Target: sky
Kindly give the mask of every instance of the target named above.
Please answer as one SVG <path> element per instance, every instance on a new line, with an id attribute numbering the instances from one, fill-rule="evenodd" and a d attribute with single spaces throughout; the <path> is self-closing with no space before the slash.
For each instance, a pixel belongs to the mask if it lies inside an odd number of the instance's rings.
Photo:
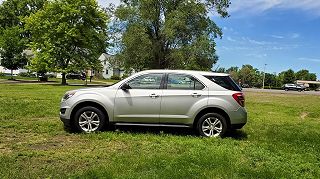
<path id="1" fill-rule="evenodd" d="M 292 69 L 296 71 L 302 69 L 306 69 L 313 73 L 316 73 L 320 80 L 320 0 L 231 0 L 231 4 L 228 10 L 230 18 L 222 18 L 214 14 L 210 15 L 213 20 L 223 31 L 223 35 L 222 39 L 216 39 L 216 52 L 219 57 L 219 61 L 213 68 L 222 67 L 228 68 L 232 66 L 236 66 L 240 67 L 244 64 L 250 64 L 262 71 L 265 67 L 267 73 L 278 73 L 285 70 Z M 120 0 L 98 0 L 99 4 L 105 7 L 111 3 L 118 5 Z"/>
<path id="2" fill-rule="evenodd" d="M 285 70 L 292 69 L 296 71 L 306 69 L 313 73 L 316 73 L 320 80 L 320 0 L 231 0 L 231 4 L 228 10 L 230 18 L 221 18 L 214 14 L 210 17 L 223 29 L 223 35 L 222 39 L 216 39 L 216 52 L 219 57 L 219 61 L 213 68 L 222 67 L 228 68 L 232 66 L 236 66 L 240 67 L 244 64 L 250 64 L 262 71 L 265 67 L 267 73 L 279 73 Z M 104 6 L 110 3 L 119 4 L 119 0 L 99 0 L 99 3 Z"/>

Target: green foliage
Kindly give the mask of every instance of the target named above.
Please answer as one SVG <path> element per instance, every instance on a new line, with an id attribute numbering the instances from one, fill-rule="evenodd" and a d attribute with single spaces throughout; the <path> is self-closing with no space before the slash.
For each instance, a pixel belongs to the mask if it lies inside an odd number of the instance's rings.
<path id="1" fill-rule="evenodd" d="M 317 76 L 313 73 L 309 73 L 309 71 L 307 70 L 301 70 L 296 73 L 293 70 L 289 69 L 291 70 L 284 71 L 278 74 L 274 74 L 266 73 L 265 76 L 265 84 L 266 88 L 271 88 L 278 89 L 282 88 L 283 85 L 287 83 L 295 83 L 296 80 L 306 80 L 315 81 L 317 80 Z M 229 73 L 232 78 L 237 82 L 241 82 L 241 84 L 246 84 L 250 86 L 251 87 L 262 87 L 263 79 L 263 72 L 262 72 L 250 65 L 243 65 L 241 69 L 237 67 L 230 67 L 229 69 L 225 70 L 225 68 L 219 68 L 215 71 L 217 72 L 226 73 L 224 72 Z M 310 85 L 310 89 L 314 89 L 318 86 L 314 85 Z"/>
<path id="2" fill-rule="evenodd" d="M 305 80 L 316 81 L 317 79 L 317 78 L 316 74 L 308 72 L 310 71 L 308 70 L 303 69 L 305 70 L 301 70 L 297 72 L 296 73 L 295 75 L 297 80 Z"/>
<path id="3" fill-rule="evenodd" d="M 130 76 L 127 74 L 123 74 L 121 77 L 121 79 L 125 79 L 126 78 Z"/>
<path id="4" fill-rule="evenodd" d="M 243 65 L 241 69 L 239 71 L 239 76 L 238 74 L 239 80 L 240 80 L 242 84 L 247 84 L 252 87 L 261 87 L 262 85 L 262 76 L 261 72 L 257 69 L 250 65 Z"/>
<path id="5" fill-rule="evenodd" d="M 31 14 L 34 13 L 43 7 L 44 3 L 48 0 L 4 0 L 2 4 L 0 6 L 0 24 L 2 28 L 4 28 L 18 26 L 23 29 L 24 29 L 24 25 L 23 18 L 27 17 Z M 25 31 L 22 33 L 24 37 L 29 37 L 29 32 Z"/>
<path id="6" fill-rule="evenodd" d="M 24 77 L 29 77 L 29 73 L 25 72 L 21 72 L 17 75 L 19 76 Z"/>
<path id="7" fill-rule="evenodd" d="M 0 77 L 4 77 L 6 75 L 4 73 L 0 72 Z"/>
<path id="8" fill-rule="evenodd" d="M 11 70 L 15 70 L 21 68 L 26 65 L 27 61 L 27 59 L 26 55 L 22 53 L 25 47 L 25 39 L 21 37 L 21 35 L 22 29 L 17 26 L 13 26 L 15 27 L 9 27 L 1 30 L 0 33 L 0 53 L 1 63 L 0 65 L 5 67 L 6 68 Z"/>
<path id="9" fill-rule="evenodd" d="M 268 87 L 273 86 L 273 87 L 277 86 L 277 79 L 276 81 L 277 76 L 274 74 L 266 73 L 265 76 L 265 86 L 270 86 Z"/>
<path id="10" fill-rule="evenodd" d="M 0 6 L 0 51 L 1 65 L 8 69 L 13 70 L 21 68 L 26 65 L 28 60 L 25 54 L 22 53 L 26 48 L 30 36 L 29 32 L 25 30 L 25 25 L 23 21 L 24 18 L 29 16 L 30 14 L 35 12 L 42 7 L 46 0 L 5 0 Z"/>
<path id="11" fill-rule="evenodd" d="M 102 67 L 98 57 L 105 51 L 107 43 L 107 34 L 106 36 L 108 18 L 105 12 L 100 8 L 95 0 L 56 0 L 47 2 L 43 9 L 37 12 L 26 19 L 26 23 L 27 29 L 32 33 L 32 39 L 31 46 L 34 51 L 36 56 L 32 62 L 32 65 L 35 69 L 51 71 L 62 72 L 63 76 L 62 83 L 65 83 L 65 74 L 70 71 L 77 71 L 92 68 L 98 70 Z"/>
<path id="12" fill-rule="evenodd" d="M 225 68 L 224 67 L 220 67 L 218 68 L 213 72 L 220 73 L 226 73 L 227 72 Z"/>
<path id="13" fill-rule="evenodd" d="M 227 72 L 225 73 L 229 73 L 232 78 L 235 82 L 239 82 L 239 72 L 238 74 L 239 70 L 239 67 L 231 67 L 225 71 Z"/>
<path id="14" fill-rule="evenodd" d="M 112 75 L 110 79 L 113 80 L 120 80 L 122 78 L 118 75 Z"/>
<path id="15" fill-rule="evenodd" d="M 295 79 L 295 72 L 291 69 L 288 70 L 283 73 L 283 83 L 285 84 L 290 83 L 294 83 Z"/>
<path id="16" fill-rule="evenodd" d="M 119 61 L 123 61 L 125 69 L 133 69 L 137 71 L 153 68 L 172 68 L 202 70 L 210 70 L 213 64 L 219 59 L 215 54 L 215 45 L 214 38 L 222 35 L 221 29 L 208 17 L 208 13 L 215 11 L 223 17 L 227 17 L 228 14 L 226 10 L 230 3 L 229 0 L 207 0 L 203 1 L 191 0 L 174 1 L 170 0 L 126 0 L 112 12 L 116 16 L 115 20 L 112 24 L 113 45 L 119 48 L 118 54 L 115 58 Z"/>

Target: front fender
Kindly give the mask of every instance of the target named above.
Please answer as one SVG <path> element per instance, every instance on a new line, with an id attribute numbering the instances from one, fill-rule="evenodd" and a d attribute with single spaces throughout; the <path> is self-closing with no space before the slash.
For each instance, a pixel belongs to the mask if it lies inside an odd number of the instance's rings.
<path id="1" fill-rule="evenodd" d="M 70 111 L 71 111 L 69 115 L 72 115 L 71 114 L 75 107 L 82 103 L 87 102 L 92 102 L 98 104 L 103 107 L 106 111 L 108 115 L 109 119 L 109 121 L 113 121 L 113 103 L 114 99 L 111 99 L 102 94 L 93 92 L 91 93 L 81 93 L 76 96 L 75 95 L 69 103 L 68 101 L 68 104 L 72 104 L 70 107 Z M 70 119 L 71 116 L 69 116 Z"/>

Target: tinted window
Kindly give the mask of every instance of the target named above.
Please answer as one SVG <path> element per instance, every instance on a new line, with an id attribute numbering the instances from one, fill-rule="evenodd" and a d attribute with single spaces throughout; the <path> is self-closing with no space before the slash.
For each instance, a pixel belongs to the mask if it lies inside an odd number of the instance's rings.
<path id="1" fill-rule="evenodd" d="M 128 82 L 129 86 L 133 89 L 160 89 L 161 83 L 162 78 L 163 74 L 146 74 L 137 77 L 133 79 Z"/>
<path id="2" fill-rule="evenodd" d="M 202 84 L 196 79 L 189 75 L 179 74 L 169 74 L 168 76 L 167 89 L 171 89 L 186 90 L 202 90 L 205 86 Z"/>
<path id="3" fill-rule="evenodd" d="M 224 88 L 229 90 L 236 91 L 241 91 L 240 87 L 228 76 L 205 76 L 205 77 L 219 85 Z"/>

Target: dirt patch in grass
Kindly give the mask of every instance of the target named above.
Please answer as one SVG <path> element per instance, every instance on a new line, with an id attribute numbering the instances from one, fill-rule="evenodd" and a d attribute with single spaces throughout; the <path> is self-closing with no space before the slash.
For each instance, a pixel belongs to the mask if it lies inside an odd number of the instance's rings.
<path id="1" fill-rule="evenodd" d="M 300 114 L 300 117 L 303 121 L 307 116 L 308 118 L 309 113 L 307 112 L 303 112 Z"/>
<path id="2" fill-rule="evenodd" d="M 1 155 L 6 155 L 12 153 L 12 152 L 11 148 L 8 147 L 4 144 L 0 144 L 0 155 L 3 154 Z"/>

